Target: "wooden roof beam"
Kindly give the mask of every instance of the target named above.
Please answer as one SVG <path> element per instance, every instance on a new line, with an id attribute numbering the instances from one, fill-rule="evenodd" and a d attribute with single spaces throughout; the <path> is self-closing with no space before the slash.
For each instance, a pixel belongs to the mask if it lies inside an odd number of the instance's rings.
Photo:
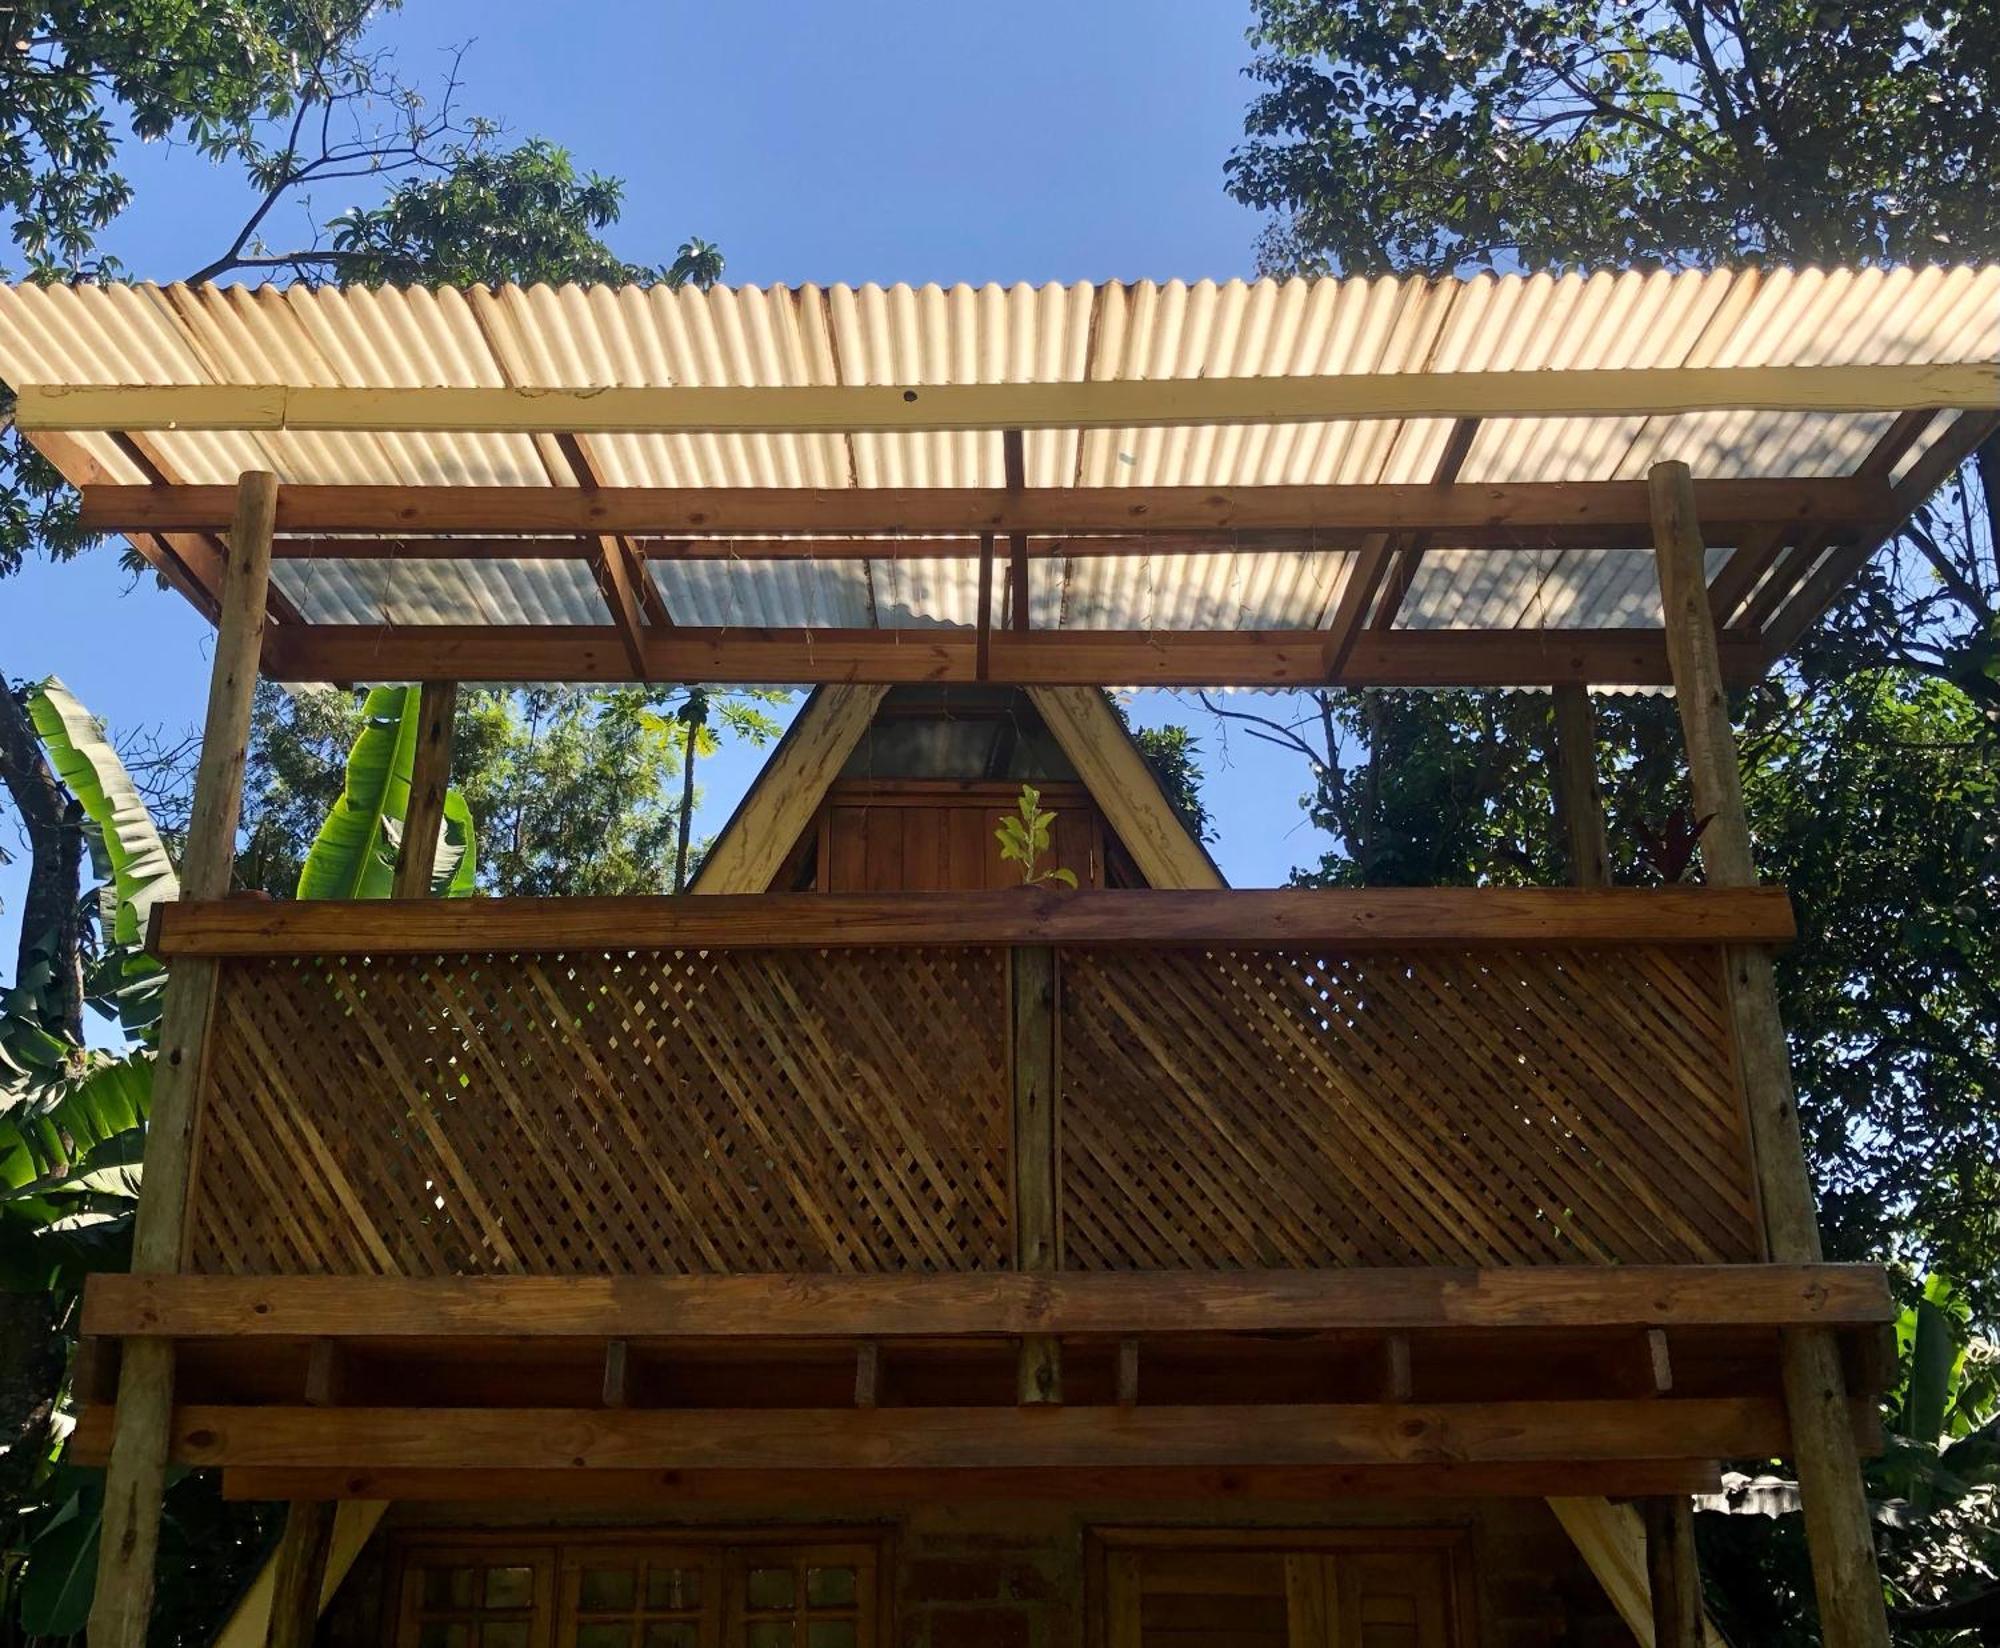
<path id="1" fill-rule="evenodd" d="M 1424 554 L 1432 540 L 1431 532 L 1419 530 L 1400 546 L 1368 625 L 1380 631 L 1394 628 L 1403 602 L 1412 588 Z M 1460 418 L 1453 424 L 1431 482 L 1436 486 L 1450 486 L 1458 480 L 1480 426 L 1477 418 Z"/>
<path id="2" fill-rule="evenodd" d="M 19 385 L 16 422 L 25 431 L 276 431 L 444 433 L 861 432 L 1129 428 L 1379 419 L 1650 416 L 1736 409 L 1893 412 L 1932 407 L 2000 409 L 2000 367 L 1966 364 L 1715 367 L 1451 372 L 885 386 L 819 385 L 755 387 L 343 387 L 288 385 Z"/>
<path id="3" fill-rule="evenodd" d="M 265 674 L 283 681 L 666 682 L 769 683 L 862 682 L 970 682 L 977 679 L 977 637 L 971 628 L 784 630 L 682 626 L 647 630 L 637 666 L 615 626 L 306 625 L 290 633 L 281 649 L 265 656 Z M 1300 686 L 1324 684 L 1326 631 L 1005 631 L 987 637 L 988 679 L 1006 685 Z M 1375 631 L 1358 636 L 1336 680 L 1347 686 L 1409 687 L 1669 684 L 1662 632 L 1635 630 Z M 1761 652 L 1753 638 L 1736 636 L 1722 642 L 1724 663 L 1733 685 L 1749 685 L 1760 673 Z"/>
<path id="4" fill-rule="evenodd" d="M 1651 527 L 1643 481 L 1203 488 L 1052 488 L 1011 493 L 1003 488 L 576 489 L 552 487 L 285 486 L 280 490 L 278 530 L 285 533 L 638 535 L 720 537 L 756 534 L 853 535 L 1138 534 L 1421 531 L 1508 539 L 1531 547 L 1545 531 L 1624 533 L 1641 543 Z M 1798 480 L 1716 480 L 1696 483 L 1704 518 L 1720 530 L 1759 524 L 1842 525 L 1884 519 L 1895 507 L 1891 488 L 1880 479 L 1845 477 Z M 93 531 L 218 531 L 226 528 L 234 497 L 227 486 L 98 486 L 82 489 L 81 524 Z"/>

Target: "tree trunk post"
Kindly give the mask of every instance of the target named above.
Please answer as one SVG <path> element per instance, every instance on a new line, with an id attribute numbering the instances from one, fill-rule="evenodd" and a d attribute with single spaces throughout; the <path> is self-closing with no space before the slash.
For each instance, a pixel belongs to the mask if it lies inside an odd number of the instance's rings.
<path id="1" fill-rule="evenodd" d="M 1012 1222 L 1014 1267 L 1021 1272 L 1053 1271 L 1060 1267 L 1058 1192 L 1057 1031 L 1059 964 L 1055 949 L 1042 946 L 1023 946 L 1008 951 L 1012 1065 Z M 1029 1335 L 1020 1340 L 1017 1365 L 1017 1398 L 1023 1404 L 1058 1403 L 1062 1400 L 1060 1345 L 1053 1336 Z"/>
<path id="2" fill-rule="evenodd" d="M 1743 887 L 1756 881 L 1739 767 L 1706 587 L 1703 544 L 1688 466 L 1666 461 L 1651 468 L 1649 484 L 1668 653 L 1687 750 L 1695 815 L 1706 822 L 1700 845 L 1707 879 L 1713 885 Z M 1890 1637 L 1842 1367 L 1832 1334 L 1820 1329 L 1793 1329 L 1780 1335 L 1781 1369 L 1824 1640 L 1828 1648 L 1887 1648 Z M 1770 956 L 1762 949 L 1731 947 L 1726 956 L 1729 996 L 1770 1260 L 1817 1263 L 1823 1253 Z"/>
<path id="3" fill-rule="evenodd" d="M 186 899 L 218 899 L 228 893 L 242 796 L 251 711 L 263 636 L 277 490 L 276 476 L 253 470 L 239 479 L 193 803 L 180 881 Z M 98 1572 L 88 1632 L 90 1648 L 143 1648 L 148 1630 L 173 1397 L 173 1346 L 166 1338 L 134 1338 L 124 1348 L 106 1485 Z M 153 1078 L 141 1195 L 134 1226 L 132 1268 L 135 1273 L 170 1273 L 180 1266 L 197 1092 L 216 978 L 214 959 L 183 959 L 175 964 L 166 987 Z"/>
<path id="4" fill-rule="evenodd" d="M 418 740 L 415 749 L 401 844 L 393 877 L 392 896 L 398 899 L 427 897 L 431 889 L 450 776 L 458 692 L 456 682 L 432 682 L 420 687 Z"/>
<path id="5" fill-rule="evenodd" d="M 1557 809 L 1564 831 L 1571 882 L 1580 887 L 1608 887 L 1611 883 L 1609 853 L 1601 789 L 1597 775 L 1595 718 L 1587 688 L 1579 683 L 1562 683 L 1553 688 L 1554 772 Z"/>

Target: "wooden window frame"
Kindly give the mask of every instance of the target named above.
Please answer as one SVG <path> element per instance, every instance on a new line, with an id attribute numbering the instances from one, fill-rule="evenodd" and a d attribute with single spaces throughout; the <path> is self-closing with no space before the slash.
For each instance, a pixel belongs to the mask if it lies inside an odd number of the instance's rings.
<path id="1" fill-rule="evenodd" d="M 895 1568 L 893 1530 L 877 1526 L 719 1527 L 601 1527 L 556 1525 L 503 1530 L 428 1528 L 405 1529 L 393 1535 L 386 1648 L 417 1648 L 423 1610 L 418 1604 L 417 1576 L 424 1566 L 527 1566 L 535 1571 L 536 1597 L 530 1631 L 531 1648 L 562 1648 L 578 1620 L 577 1588 L 590 1557 L 608 1558 L 625 1551 L 679 1558 L 713 1576 L 713 1591 L 701 1603 L 701 1648 L 747 1648 L 732 1629 L 750 1611 L 738 1604 L 735 1591 L 759 1556 L 782 1557 L 794 1566 L 853 1566 L 858 1572 L 853 1610 L 837 1609 L 838 1616 L 854 1618 L 856 1648 L 890 1648 L 894 1640 L 893 1583 Z M 813 1613 L 801 1593 L 793 1613 L 802 1622 Z M 804 1632 L 795 1634 L 794 1648 L 809 1648 Z M 646 1611 L 642 1598 L 632 1612 L 636 1622 Z M 630 1648 L 645 1648 L 637 1634 Z"/>
<path id="2" fill-rule="evenodd" d="M 1287 1554 L 1318 1553 L 1393 1554 L 1440 1551 L 1447 1559 L 1447 1603 L 1455 1648 L 1480 1648 L 1473 1528 L 1469 1521 L 1410 1525 L 1228 1527 L 1095 1525 L 1085 1529 L 1084 1557 L 1085 1648 L 1140 1648 L 1115 1641 L 1110 1605 L 1112 1557 L 1118 1553 L 1169 1550 L 1206 1553 Z"/>

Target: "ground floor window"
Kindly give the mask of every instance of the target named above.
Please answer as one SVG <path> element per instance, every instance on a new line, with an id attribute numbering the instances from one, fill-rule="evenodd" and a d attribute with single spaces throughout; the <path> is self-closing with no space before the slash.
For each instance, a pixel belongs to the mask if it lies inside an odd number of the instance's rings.
<path id="1" fill-rule="evenodd" d="M 1095 1648 L 1474 1648 L 1468 1536 L 1460 1530 L 1387 1529 L 1381 1530 L 1216 1532 L 1212 1530 L 1122 1530 L 1101 1532 L 1093 1541 L 1096 1614 Z"/>
<path id="2" fill-rule="evenodd" d="M 740 1534 L 607 1536 L 595 1530 L 590 1535 L 494 1544 L 479 1540 L 411 1544 L 401 1554 L 395 1648 L 877 1648 L 877 1549 L 869 1542 L 815 1543 L 748 1541 Z"/>

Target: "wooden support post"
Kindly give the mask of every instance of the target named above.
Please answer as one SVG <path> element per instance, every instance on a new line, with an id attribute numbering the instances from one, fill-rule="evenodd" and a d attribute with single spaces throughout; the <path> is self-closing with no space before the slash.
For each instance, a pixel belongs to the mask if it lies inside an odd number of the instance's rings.
<path id="1" fill-rule="evenodd" d="M 1016 1269 L 1025 1273 L 1060 1269 L 1057 1085 L 1057 1035 L 1059 972 L 1056 950 L 1046 946 L 1021 946 L 1009 951 L 1012 1066 L 1013 1257 Z M 1062 1399 L 1060 1345 L 1053 1335 L 1028 1335 L 1019 1344 L 1017 1399 L 1024 1403 L 1059 1403 Z"/>
<path id="2" fill-rule="evenodd" d="M 1115 1395 L 1118 1405 L 1126 1407 L 1134 1406 L 1138 1403 L 1140 1374 L 1140 1341 L 1135 1337 L 1125 1337 L 1118 1342 L 1115 1382 Z"/>
<path id="3" fill-rule="evenodd" d="M 624 1408 L 630 1404 L 630 1341 L 616 1337 L 606 1343 L 602 1379 L 601 1398 L 603 1406 L 610 1408 Z"/>
<path id="4" fill-rule="evenodd" d="M 881 1349 L 878 1340 L 864 1340 L 856 1348 L 854 1403 L 857 1408 L 873 1408 L 878 1405 L 880 1393 Z"/>
<path id="5" fill-rule="evenodd" d="M 1686 1497 L 1651 1497 L 1641 1502 L 1646 1538 L 1646 1566 L 1650 1592 L 1655 1648 L 1703 1648 L 1703 1617 L 1691 1502 Z"/>
<path id="6" fill-rule="evenodd" d="M 400 899 L 429 896 L 449 781 L 458 692 L 456 683 L 426 683 L 420 688 L 419 727 L 402 838 L 392 885 L 393 896 Z"/>
<path id="7" fill-rule="evenodd" d="M 273 1592 L 266 1642 L 269 1648 L 311 1648 L 319 1619 L 322 1589 L 334 1527 L 336 1504 L 331 1501 L 294 1500 L 289 1503 L 285 1525 L 275 1559 Z"/>
<path id="8" fill-rule="evenodd" d="M 269 472 L 249 472 L 239 481 L 193 804 L 181 872 L 182 898 L 218 900 L 229 892 L 254 689 L 265 623 L 277 481 Z M 90 1648 L 143 1648 L 148 1630 L 173 1397 L 173 1345 L 167 1338 L 139 1337 L 125 1345 L 105 1493 L 98 1573 L 89 1624 Z M 134 1228 L 131 1269 L 136 1273 L 168 1273 L 179 1268 L 186 1211 L 197 1093 L 218 968 L 214 959 L 184 958 L 173 965 L 167 985 L 153 1076 L 143 1186 Z"/>
<path id="9" fill-rule="evenodd" d="M 1688 466 L 1668 461 L 1651 468 L 1649 482 L 1667 645 L 1688 754 L 1695 815 L 1709 819 L 1700 844 L 1707 879 L 1712 885 L 1748 887 L 1756 880 L 1738 763 L 1704 577 L 1704 548 Z M 1887 1617 L 1835 1338 L 1821 1329 L 1782 1330 L 1779 1355 L 1824 1639 L 1829 1648 L 1888 1648 Z M 1818 1262 L 1822 1250 L 1770 957 L 1765 950 L 1736 946 L 1726 952 L 1730 1003 L 1770 1258 L 1780 1262 Z"/>
<path id="10" fill-rule="evenodd" d="M 1674 1386 L 1670 1347 L 1665 1330 L 1652 1327 L 1645 1335 L 1647 1387 L 1650 1393 L 1656 1395 L 1668 1395 Z"/>
<path id="11" fill-rule="evenodd" d="M 1610 864 L 1601 789 L 1597 775 L 1595 719 L 1586 686 L 1562 683 L 1553 689 L 1554 771 L 1557 808 L 1564 829 L 1571 880 L 1580 887 L 1602 887 L 1611 885 Z"/>
<path id="12" fill-rule="evenodd" d="M 1390 1334 L 1383 1342 L 1384 1367 L 1383 1372 L 1382 1400 L 1391 1403 L 1410 1403 L 1413 1399 L 1413 1385 L 1410 1338 L 1404 1334 Z"/>

